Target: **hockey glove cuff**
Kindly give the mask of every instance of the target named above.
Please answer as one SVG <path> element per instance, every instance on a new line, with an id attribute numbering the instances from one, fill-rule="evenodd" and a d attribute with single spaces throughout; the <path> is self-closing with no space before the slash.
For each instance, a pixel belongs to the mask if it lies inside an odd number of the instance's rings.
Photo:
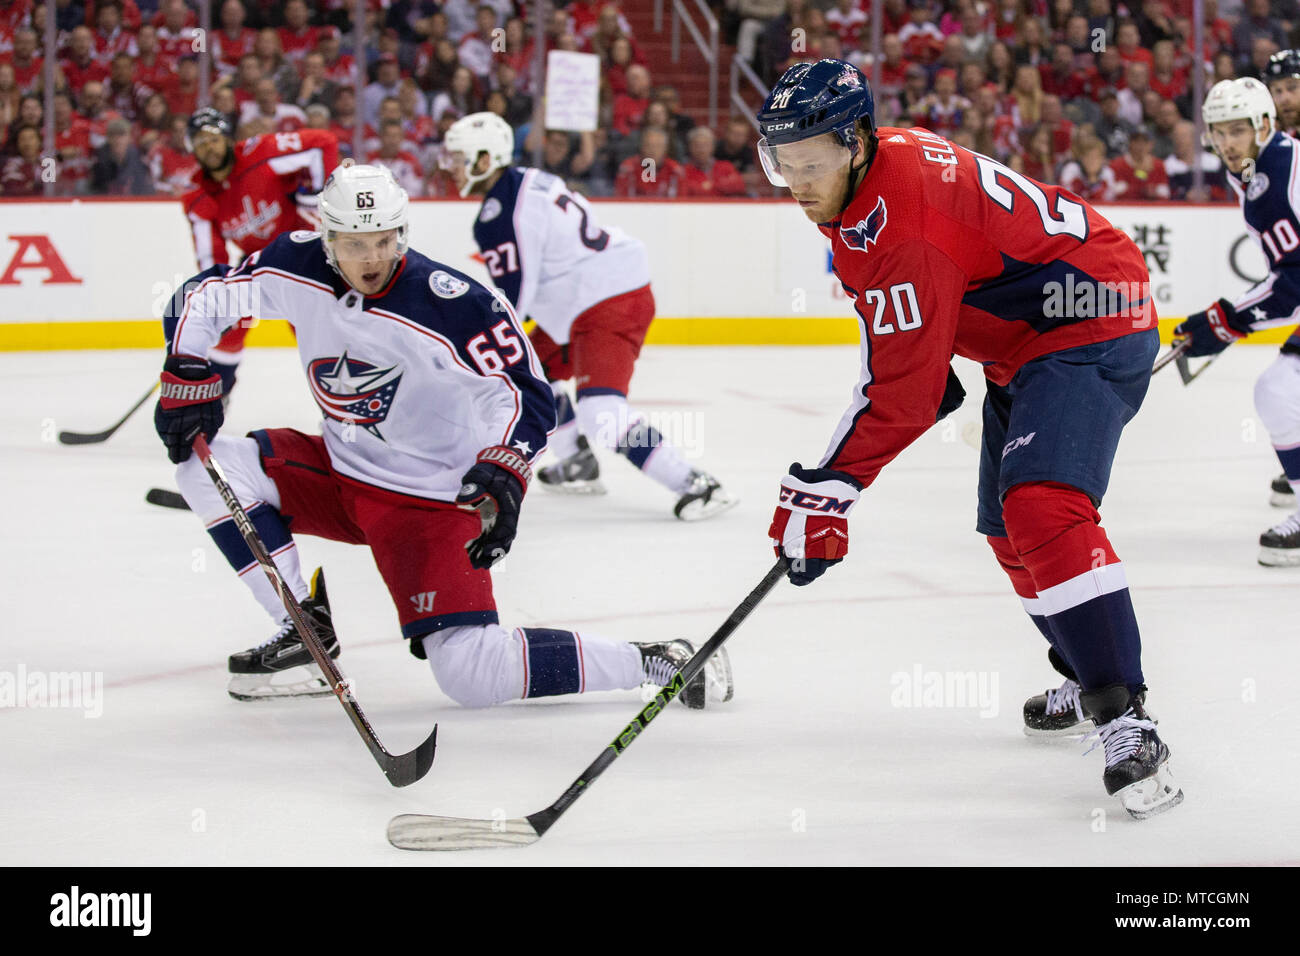
<path id="1" fill-rule="evenodd" d="M 532 470 L 526 458 L 516 450 L 505 446 L 492 446 L 480 452 L 475 465 L 462 477 L 462 487 L 456 501 L 461 507 L 478 511 L 482 522 L 482 533 L 465 544 L 472 567 L 480 569 L 490 568 L 508 553 L 515 537 L 522 500 L 532 476 Z"/>
<path id="2" fill-rule="evenodd" d="M 213 372 L 206 359 L 188 355 L 172 355 L 166 359 L 161 377 L 161 394 L 155 409 L 155 427 L 167 449 L 170 460 L 177 465 L 190 457 L 192 441 L 201 433 L 210 442 L 224 423 L 223 389 L 221 376 Z"/>

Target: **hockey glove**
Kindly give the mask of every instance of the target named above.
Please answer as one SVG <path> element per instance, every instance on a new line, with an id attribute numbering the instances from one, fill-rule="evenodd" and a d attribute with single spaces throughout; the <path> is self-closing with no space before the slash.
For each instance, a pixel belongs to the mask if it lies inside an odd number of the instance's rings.
<path id="1" fill-rule="evenodd" d="M 1221 299 L 1207 310 L 1191 315 L 1173 330 L 1176 346 L 1181 338 L 1191 342 L 1184 353 L 1188 358 L 1218 354 L 1251 331 L 1249 321 L 1238 315 L 1229 300 Z"/>
<path id="2" fill-rule="evenodd" d="M 805 469 L 795 462 L 781 485 L 779 503 L 768 532 L 778 556 L 783 555 L 791 560 L 787 577 L 794 585 L 801 586 L 810 583 L 843 558 L 848 550 L 848 515 L 858 498 L 861 485 L 847 474 L 827 469 Z"/>
<path id="3" fill-rule="evenodd" d="M 170 460 L 177 465 L 190 457 L 192 441 L 201 433 L 211 442 L 224 421 L 222 378 L 213 371 L 205 359 L 189 355 L 172 355 L 166 359 L 161 377 L 161 396 L 155 410 L 155 428 L 167 448 Z"/>
<path id="4" fill-rule="evenodd" d="M 518 451 L 505 446 L 492 446 L 480 452 L 475 465 L 463 476 L 461 490 L 455 502 L 463 508 L 477 510 L 482 520 L 482 532 L 466 544 L 471 566 L 480 569 L 490 568 L 507 554 L 515 538 L 521 503 L 533 473 L 528 462 Z"/>

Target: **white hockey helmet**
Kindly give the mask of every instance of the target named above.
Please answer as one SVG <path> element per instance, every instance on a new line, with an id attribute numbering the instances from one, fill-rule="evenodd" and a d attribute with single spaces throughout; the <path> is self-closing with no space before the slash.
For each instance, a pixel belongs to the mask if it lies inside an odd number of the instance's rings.
<path id="1" fill-rule="evenodd" d="M 451 168 L 454 163 L 463 163 L 467 179 L 459 194 L 465 198 L 476 183 L 488 178 L 494 170 L 511 166 L 513 159 L 515 138 L 513 129 L 503 118 L 492 112 L 479 112 L 462 117 L 450 126 L 444 137 L 442 168 Z M 472 172 L 480 154 L 485 152 L 489 158 L 489 168 L 478 176 Z"/>
<path id="2" fill-rule="evenodd" d="M 1247 77 L 1234 79 L 1222 80 L 1215 84 L 1207 95 L 1202 108 L 1202 114 L 1207 136 L 1211 125 L 1236 120 L 1249 120 L 1256 131 L 1256 143 L 1263 147 L 1276 127 L 1276 108 L 1267 87 L 1258 79 Z M 1263 117 L 1267 117 L 1273 122 L 1266 127 Z"/>
<path id="3" fill-rule="evenodd" d="M 319 208 L 325 253 L 330 264 L 338 272 L 338 263 L 333 241 L 341 235 L 397 230 L 397 257 L 404 255 L 408 247 L 408 194 L 396 181 L 390 170 L 382 166 L 354 164 L 353 160 L 345 159 L 329 176 L 319 197 Z"/>

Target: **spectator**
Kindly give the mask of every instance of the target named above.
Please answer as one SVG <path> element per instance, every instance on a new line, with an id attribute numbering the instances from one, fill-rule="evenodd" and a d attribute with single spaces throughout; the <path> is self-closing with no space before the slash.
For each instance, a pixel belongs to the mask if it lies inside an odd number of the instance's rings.
<path id="1" fill-rule="evenodd" d="M 444 41 L 451 42 L 448 33 L 448 22 L 446 16 L 438 9 L 428 17 L 423 40 L 416 49 L 414 64 L 414 73 L 418 75 L 426 72 L 430 63 L 434 57 L 435 49 L 438 43 Z M 394 8 L 390 7 L 390 14 Z"/>
<path id="2" fill-rule="evenodd" d="M 193 175 L 198 171 L 198 163 L 188 149 L 187 140 L 188 118 L 182 115 L 174 115 L 169 118 L 169 127 L 166 135 L 158 140 L 146 154 L 146 163 L 149 169 L 155 193 L 180 197 L 194 189 Z"/>
<path id="3" fill-rule="evenodd" d="M 380 105 L 385 98 L 396 96 L 400 88 L 400 67 L 397 57 L 392 54 L 384 54 L 379 57 L 376 69 L 376 79 L 364 88 L 361 114 L 367 124 L 373 125 L 377 124 Z M 439 114 L 435 112 L 435 120 Z"/>
<path id="4" fill-rule="evenodd" d="M 150 25 L 143 25 L 137 35 L 138 54 L 135 65 L 135 77 L 136 81 L 153 90 L 160 91 L 174 79 L 177 64 L 160 55 L 159 45 L 156 29 Z"/>
<path id="5" fill-rule="evenodd" d="M 128 119 L 134 121 L 143 109 L 145 102 L 154 92 L 135 81 L 135 62 L 131 55 L 123 52 L 112 58 L 109 77 L 105 85 L 105 95 L 109 106 Z"/>
<path id="6" fill-rule="evenodd" d="M 506 120 L 515 128 L 529 122 L 532 116 L 534 103 L 533 98 L 520 90 L 516 70 L 505 61 L 496 64 L 496 88 L 507 98 Z"/>
<path id="7" fill-rule="evenodd" d="M 752 66 L 757 66 L 756 58 L 759 48 L 759 42 L 767 30 L 770 23 L 780 18 L 786 9 L 786 0 L 737 0 L 735 10 L 740 22 L 736 39 L 737 55 Z"/>
<path id="8" fill-rule="evenodd" d="M 986 58 L 994 42 L 994 37 L 987 18 L 972 4 L 968 4 L 961 16 L 959 37 L 967 58 L 971 60 L 981 61 Z"/>
<path id="9" fill-rule="evenodd" d="M 890 33 L 881 38 L 882 58 L 879 84 L 873 92 L 878 101 L 898 96 L 901 92 L 906 78 L 906 70 L 909 65 L 903 55 L 903 47 L 896 34 Z M 870 75 L 870 64 L 865 68 Z"/>
<path id="10" fill-rule="evenodd" d="M 1116 23 L 1110 0 L 1088 0 L 1087 7 L 1087 29 L 1090 39 L 1095 37 L 1103 40 L 1106 47 L 1114 47 L 1117 38 Z"/>
<path id="11" fill-rule="evenodd" d="M 43 194 L 44 187 L 41 175 L 41 133 L 35 126 L 21 125 L 14 128 L 12 135 L 16 149 L 15 153 L 5 158 L 0 166 L 0 195 L 7 197 L 38 196 Z"/>
<path id="12" fill-rule="evenodd" d="M 1176 33 L 1171 13 L 1165 7 L 1163 0 L 1142 0 L 1141 10 L 1132 14 L 1137 25 L 1141 45 L 1154 53 L 1154 48 L 1159 42 L 1171 40 Z"/>
<path id="13" fill-rule="evenodd" d="M 697 125 L 690 117 L 680 111 L 680 97 L 676 88 L 672 86 L 662 86 L 654 93 L 654 100 L 664 105 L 668 113 L 668 127 L 680 143 L 685 143 L 687 135 Z"/>
<path id="14" fill-rule="evenodd" d="M 722 138 L 715 144 L 714 157 L 728 162 L 743 175 L 756 167 L 753 129 L 744 118 L 732 118 L 727 122 Z"/>
<path id="15" fill-rule="evenodd" d="M 88 122 L 89 126 L 92 146 L 97 150 L 106 142 L 107 123 L 119 115 L 107 107 L 102 83 L 95 81 L 89 81 L 83 86 L 78 99 L 78 113 Z"/>
<path id="16" fill-rule="evenodd" d="M 987 59 L 987 69 L 989 80 L 995 84 L 1001 92 L 1006 93 L 1010 91 L 1014 80 L 1015 72 L 1013 58 L 1008 46 L 1001 41 L 997 41 L 990 47 Z"/>
<path id="17" fill-rule="evenodd" d="M 438 93 L 449 89 L 453 75 L 460 64 L 454 45 L 448 40 L 444 39 L 435 42 L 431 57 L 417 75 L 417 79 L 422 89 L 428 92 Z"/>
<path id="18" fill-rule="evenodd" d="M 70 97 L 65 93 L 61 92 L 54 95 L 53 110 L 55 125 L 55 149 L 59 164 L 59 173 L 56 185 L 56 192 L 61 195 L 73 195 L 85 193 L 88 184 L 93 158 L 89 124 L 74 112 Z"/>
<path id="19" fill-rule="evenodd" d="M 1162 100 L 1156 108 L 1152 126 L 1153 136 L 1153 152 L 1164 161 L 1174 152 L 1173 135 L 1178 126 L 1183 120 L 1176 104 L 1171 100 Z"/>
<path id="20" fill-rule="evenodd" d="M 1102 90 L 1099 102 L 1101 114 L 1096 124 L 1097 135 L 1102 140 L 1110 156 L 1118 156 L 1127 150 L 1129 137 L 1133 131 L 1133 125 L 1119 115 L 1119 105 L 1116 91 L 1111 86 Z"/>
<path id="21" fill-rule="evenodd" d="M 297 94 L 300 77 L 297 68 L 284 57 L 279 33 L 273 28 L 264 28 L 258 32 L 254 45 L 254 53 L 257 57 L 262 77 L 271 80 L 275 86 L 280 99 L 291 101 Z"/>
<path id="22" fill-rule="evenodd" d="M 662 129 L 667 137 L 668 143 L 666 155 L 677 162 L 684 152 L 683 145 L 676 132 L 671 122 L 671 117 L 667 108 L 663 103 L 653 100 L 647 108 L 642 120 L 641 131 L 650 128 Z"/>
<path id="23" fill-rule="evenodd" d="M 159 55 L 174 66 L 181 57 L 196 52 L 195 40 L 198 35 L 194 26 L 197 21 L 195 15 L 187 6 L 184 0 L 162 0 L 160 7 L 160 22 L 156 24 Z"/>
<path id="24" fill-rule="evenodd" d="M 1022 159 L 1024 175 L 1047 185 L 1055 182 L 1056 159 L 1053 142 L 1053 131 L 1043 122 L 1029 130 L 1026 137 Z"/>
<path id="25" fill-rule="evenodd" d="M 1237 23 L 1232 35 L 1232 50 L 1239 63 L 1245 66 L 1250 59 L 1256 38 L 1262 38 L 1271 42 L 1276 50 L 1287 46 L 1287 38 L 1281 25 L 1270 15 L 1269 0 L 1245 0 L 1244 14 Z"/>
<path id="26" fill-rule="evenodd" d="M 1163 99 L 1170 100 L 1178 99 L 1185 95 L 1188 89 L 1187 72 L 1175 64 L 1175 47 L 1171 40 L 1164 39 L 1157 42 L 1153 49 L 1153 63 L 1149 80 L 1149 84 Z"/>
<path id="27" fill-rule="evenodd" d="M 498 64 L 508 65 L 514 72 L 518 90 L 525 95 L 532 94 L 532 72 L 535 44 L 528 36 L 524 20 L 517 16 L 509 18 L 505 25 L 505 51 L 496 54 Z M 622 44 L 628 51 L 628 62 L 632 62 L 632 47 L 630 39 L 625 37 Z M 611 50 L 609 60 L 614 63 L 615 53 Z"/>
<path id="28" fill-rule="evenodd" d="M 430 111 L 436 125 L 449 115 L 453 119 L 481 111 L 482 107 L 482 99 L 478 92 L 474 77 L 470 70 L 463 66 L 458 66 L 454 72 L 449 90 L 434 95 Z"/>
<path id="29" fill-rule="evenodd" d="M 972 107 L 970 101 L 956 93 L 956 76 L 953 70 L 945 68 L 938 71 L 935 77 L 934 90 L 911 108 L 911 116 L 914 123 L 945 137 L 954 133 L 962 124 L 964 113 Z"/>
<path id="30" fill-rule="evenodd" d="M 1053 95 L 1044 95 L 1041 100 L 1040 117 L 1040 125 L 1049 130 L 1053 155 L 1053 170 L 1067 159 L 1071 151 L 1074 136 L 1075 124 L 1065 116 L 1060 98 Z"/>
<path id="31" fill-rule="evenodd" d="M 622 136 L 631 135 L 633 129 L 640 126 L 650 99 L 650 73 L 643 65 L 635 64 L 627 69 L 628 92 L 615 97 L 613 104 L 613 129 Z"/>
<path id="32" fill-rule="evenodd" d="M 1141 45 L 1140 34 L 1136 23 L 1131 20 L 1125 20 L 1120 23 L 1118 30 L 1116 44 L 1120 57 L 1126 66 L 1134 62 L 1141 62 L 1150 69 L 1153 64 L 1153 54 Z"/>
<path id="33" fill-rule="evenodd" d="M 1126 63 L 1124 86 L 1117 90 L 1117 98 L 1119 106 L 1119 115 L 1130 124 L 1136 126 L 1142 124 L 1144 117 L 1144 97 L 1149 89 L 1149 68 L 1145 62 L 1133 60 Z"/>
<path id="34" fill-rule="evenodd" d="M 240 114 L 240 127 L 250 128 L 242 135 L 236 135 L 239 140 L 258 133 L 271 133 L 290 132 L 306 126 L 306 115 L 298 106 L 281 102 L 276 84 L 269 77 L 258 81 L 255 100 L 243 105 Z"/>
<path id="35" fill-rule="evenodd" d="M 1036 17 L 1027 17 L 1022 22 L 1021 31 L 1015 46 L 1015 63 L 1020 64 L 1027 64 L 1037 67 L 1048 62 L 1051 55 L 1043 23 Z"/>
<path id="36" fill-rule="evenodd" d="M 138 52 L 134 33 L 123 28 L 121 7 L 116 3 L 111 1 L 98 3 L 95 9 L 96 30 L 93 37 L 93 57 L 105 65 L 109 65 L 117 54 L 125 54 L 133 56 Z"/>
<path id="37" fill-rule="evenodd" d="M 611 45 L 615 39 L 626 39 L 631 43 L 629 26 L 616 5 L 612 3 L 606 3 L 600 9 L 594 29 L 585 36 L 579 35 L 578 38 L 583 51 L 600 56 L 603 60 L 607 59 Z"/>
<path id="38" fill-rule="evenodd" d="M 8 61 L 13 71 L 16 85 L 21 93 L 32 92 L 39 83 L 43 66 L 43 59 L 36 55 L 38 44 L 37 34 L 33 30 L 23 27 L 14 32 L 13 51 Z"/>
<path id="39" fill-rule="evenodd" d="M 170 112 L 189 115 L 197 109 L 199 87 L 197 58 L 191 54 L 181 58 L 178 64 L 178 71 L 174 79 L 160 91 L 167 101 Z"/>
<path id="40" fill-rule="evenodd" d="M 142 153 L 147 155 L 154 145 L 169 133 L 169 121 L 172 114 L 169 109 L 165 98 L 160 94 L 154 93 L 147 98 L 139 113 L 139 118 L 135 126 L 135 141 Z"/>
<path id="41" fill-rule="evenodd" d="M 975 61 L 964 64 L 959 72 L 959 82 L 958 87 L 960 95 L 972 100 L 976 93 L 988 82 L 986 73 L 983 66 Z"/>
<path id="42" fill-rule="evenodd" d="M 573 133 L 557 130 L 546 130 L 543 141 L 542 169 L 559 177 L 572 189 L 576 185 L 582 185 L 592 168 L 595 158 L 595 138 L 592 132 Z"/>
<path id="43" fill-rule="evenodd" d="M 22 93 L 17 84 L 12 64 L 5 62 L 0 62 L 0 128 L 11 121 L 16 117 Z M 4 134 L 0 129 L 0 142 L 4 141 Z"/>
<path id="44" fill-rule="evenodd" d="M 356 99 L 353 87 L 343 86 L 338 89 L 332 113 L 333 128 L 340 141 L 341 157 L 346 153 L 348 157 L 352 156 L 353 132 L 362 121 L 356 110 Z"/>
<path id="45" fill-rule="evenodd" d="M 642 129 L 639 139 L 639 150 L 637 154 L 626 159 L 620 164 L 614 190 L 616 197 L 660 197 L 669 198 L 677 196 L 681 172 L 679 164 L 667 155 L 669 143 L 667 131 L 656 127 Z"/>
<path id="46" fill-rule="evenodd" d="M 1127 153 L 1112 160 L 1110 165 L 1115 177 L 1115 191 L 1111 198 L 1124 201 L 1169 199 L 1171 192 L 1164 164 L 1152 151 L 1152 135 L 1146 127 L 1137 127 L 1130 136 Z"/>
<path id="47" fill-rule="evenodd" d="M 626 93 L 627 84 L 626 77 L 626 70 L 634 63 L 633 48 L 630 41 L 625 37 L 620 37 L 611 42 L 603 72 L 603 80 L 608 89 L 610 96 Z"/>
<path id="48" fill-rule="evenodd" d="M 131 128 L 128 121 L 119 117 L 107 122 L 107 141 L 97 152 L 92 170 L 90 191 L 95 194 L 150 196 L 153 192 L 152 177 L 137 148 L 130 138 Z"/>
<path id="49" fill-rule="evenodd" d="M 905 57 L 910 61 L 926 64 L 933 62 L 938 57 L 944 42 L 944 37 L 933 22 L 929 0 L 908 0 L 910 19 L 900 30 L 898 36 L 903 45 Z"/>
<path id="50" fill-rule="evenodd" d="M 446 0 L 441 7 L 441 11 L 448 19 L 448 36 L 455 44 L 474 31 L 475 27 L 476 14 L 479 4 L 472 0 Z M 557 13 L 563 14 L 563 10 L 556 10 Z"/>
<path id="51" fill-rule="evenodd" d="M 341 43 L 339 30 L 335 27 L 327 26 L 318 33 L 317 50 L 324 56 L 326 77 L 341 87 L 350 87 L 354 85 L 357 74 L 357 68 L 354 57 L 341 53 Z"/>
<path id="52" fill-rule="evenodd" d="M 310 13 L 305 0 L 288 0 L 284 7 L 284 25 L 277 30 L 281 50 L 287 61 L 298 66 L 306 55 L 316 48 L 319 37 L 319 28 L 309 25 Z"/>
<path id="53" fill-rule="evenodd" d="M 332 107 L 339 86 L 326 75 L 325 56 L 318 51 L 313 51 L 302 57 L 302 77 L 295 100 L 296 105 L 304 110 L 315 103 Z"/>
<path id="54" fill-rule="evenodd" d="M 241 0 L 224 0 L 220 9 L 220 28 L 212 36 L 211 51 L 214 63 L 221 73 L 232 73 L 236 71 L 242 57 L 253 52 L 257 32 L 245 26 L 247 13 Z"/>
<path id="55" fill-rule="evenodd" d="M 834 31 L 839 38 L 842 50 L 849 53 L 859 50 L 862 45 L 862 32 L 868 21 L 867 12 L 861 0 L 835 0 L 835 5 L 825 13 L 828 27 Z"/>
<path id="56" fill-rule="evenodd" d="M 1039 67 L 1041 87 L 1046 94 L 1056 95 L 1067 101 L 1083 96 L 1085 91 L 1085 78 L 1083 72 L 1076 68 L 1074 55 L 1069 45 L 1065 43 L 1057 43 L 1053 48 L 1050 64 L 1043 64 Z"/>
<path id="57" fill-rule="evenodd" d="M 236 128 L 238 124 L 239 107 L 233 90 L 229 85 L 218 87 L 212 87 L 211 92 L 211 105 L 225 116 L 232 130 Z"/>
<path id="58" fill-rule="evenodd" d="M 1106 201 L 1113 198 L 1115 189 L 1115 174 L 1106 161 L 1107 147 L 1100 139 L 1091 136 L 1077 146 L 1078 159 L 1067 162 L 1059 173 L 1059 184 L 1088 202 Z"/>
<path id="59" fill-rule="evenodd" d="M 1043 95 L 1039 70 L 1031 65 L 1025 64 L 1016 68 L 1014 85 L 1004 109 L 1011 116 L 1016 128 L 1028 128 L 1038 123 L 1041 118 L 1041 103 Z"/>
<path id="60" fill-rule="evenodd" d="M 475 30 L 460 41 L 457 51 L 459 62 L 468 68 L 479 82 L 485 82 L 490 75 L 494 60 L 493 46 L 498 28 L 497 13 L 490 5 L 482 4 L 477 9 L 475 16 Z"/>
<path id="61" fill-rule="evenodd" d="M 380 148 L 370 154 L 367 161 L 371 164 L 382 166 L 390 170 L 397 181 L 413 199 L 424 195 L 424 173 L 419 159 L 405 147 L 405 135 L 400 120 L 386 119 L 381 122 L 380 131 Z"/>
<path id="62" fill-rule="evenodd" d="M 1176 126 L 1172 134 L 1173 154 L 1164 162 L 1169 182 L 1172 199 L 1196 202 L 1221 201 L 1229 198 L 1223 165 L 1217 154 L 1199 147 L 1194 123 L 1182 119 Z M 1199 190 L 1193 187 L 1194 169 L 1198 164 L 1203 171 L 1203 185 Z"/>
<path id="63" fill-rule="evenodd" d="M 74 95 L 80 92 L 88 81 L 101 81 L 107 78 L 109 71 L 107 65 L 96 60 L 93 55 L 93 35 L 87 26 L 78 26 L 72 32 L 69 42 L 68 55 L 59 63 L 69 88 Z"/>
<path id="64" fill-rule="evenodd" d="M 687 158 L 682 169 L 678 196 L 685 198 L 741 197 L 746 194 L 746 186 L 739 172 L 727 160 L 719 160 L 714 157 L 716 138 L 711 130 L 703 126 L 697 126 L 687 134 Z"/>
<path id="65" fill-rule="evenodd" d="M 1256 36 L 1252 41 L 1250 58 L 1246 66 L 1247 75 L 1259 77 L 1264 75 L 1264 71 L 1271 57 L 1279 51 L 1279 46 L 1272 40 L 1263 36 Z"/>
<path id="66" fill-rule="evenodd" d="M 1086 63 L 1091 61 L 1095 52 L 1094 46 L 1103 45 L 1094 43 L 1094 38 L 1091 33 L 1088 18 L 1080 14 L 1076 14 L 1069 19 L 1064 40 L 1071 48 L 1076 58 L 1076 66 L 1081 67 Z"/>

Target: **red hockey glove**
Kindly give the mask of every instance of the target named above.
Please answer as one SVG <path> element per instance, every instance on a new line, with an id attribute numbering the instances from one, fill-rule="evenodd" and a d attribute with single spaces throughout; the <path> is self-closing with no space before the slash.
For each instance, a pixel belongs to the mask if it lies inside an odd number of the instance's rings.
<path id="1" fill-rule="evenodd" d="M 791 559 L 787 576 L 793 584 L 800 586 L 810 583 L 843 558 L 848 550 L 848 515 L 858 498 L 861 487 L 857 481 L 846 474 L 828 469 L 805 469 L 796 462 L 781 483 L 780 500 L 768 532 L 777 554 Z"/>

